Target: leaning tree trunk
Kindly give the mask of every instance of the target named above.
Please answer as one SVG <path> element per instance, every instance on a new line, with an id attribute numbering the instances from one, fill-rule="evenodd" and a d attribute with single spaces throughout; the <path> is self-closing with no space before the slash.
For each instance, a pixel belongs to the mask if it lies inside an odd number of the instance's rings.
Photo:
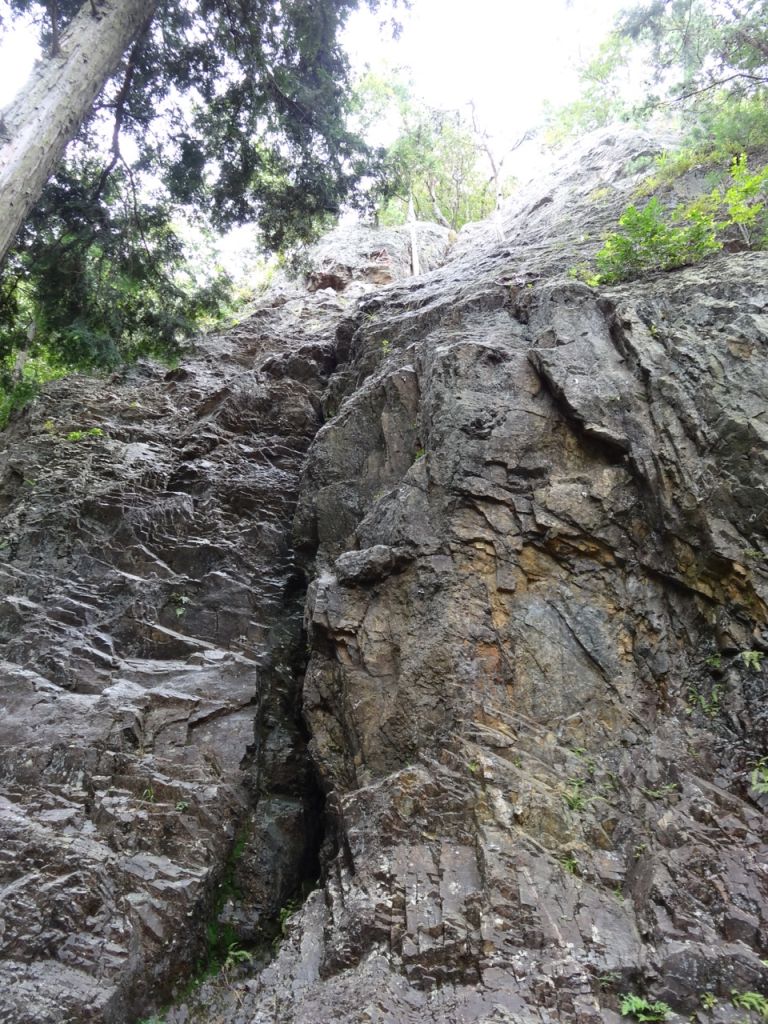
<path id="1" fill-rule="evenodd" d="M 154 14 L 158 0 L 106 0 L 97 7 L 87 0 L 60 39 L 58 54 L 40 63 L 26 87 L 0 117 L 0 265 L 4 259 L 15 237 L 65 150 L 67 144 L 76 134 L 105 83 L 116 70 L 121 58 L 133 39 Z"/>

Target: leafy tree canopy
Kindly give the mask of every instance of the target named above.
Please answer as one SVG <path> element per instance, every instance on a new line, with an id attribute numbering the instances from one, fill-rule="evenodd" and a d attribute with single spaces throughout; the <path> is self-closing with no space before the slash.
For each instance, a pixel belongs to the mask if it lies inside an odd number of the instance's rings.
<path id="1" fill-rule="evenodd" d="M 67 366 L 108 365 L 143 352 L 173 352 L 205 316 L 217 310 L 226 292 L 226 279 L 202 280 L 185 268 L 185 253 L 174 224 L 191 216 L 222 230 L 250 221 L 257 222 L 265 250 L 279 251 L 315 233 L 347 203 L 364 207 L 371 202 L 365 188 L 380 170 L 378 154 L 345 126 L 349 103 L 348 62 L 338 43 L 339 33 L 357 0 L 161 0 L 154 18 L 139 33 L 44 192 L 5 263 L 0 288 L 0 356 L 8 369 L 18 348 Z M 7 7 L 13 17 L 34 16 L 45 52 L 55 55 L 61 33 L 80 8 L 80 0 L 11 0 Z M 380 0 L 364 0 L 374 10 Z"/>
<path id="2" fill-rule="evenodd" d="M 612 32 L 600 45 L 596 54 L 579 68 L 580 92 L 573 101 L 560 108 L 549 106 L 545 116 L 544 140 L 549 146 L 558 146 L 567 140 L 619 120 L 625 121 L 633 118 L 632 106 L 625 94 L 622 80 L 626 72 L 627 60 L 632 43 L 618 32 Z"/>
<path id="3" fill-rule="evenodd" d="M 356 115 L 363 131 L 367 134 L 373 125 L 388 124 L 395 138 L 384 154 L 376 215 L 383 225 L 402 225 L 407 219 L 409 202 L 412 201 L 417 219 L 435 221 L 456 230 L 468 222 L 484 219 L 495 209 L 498 191 L 506 195 L 513 186 L 512 179 L 502 179 L 503 155 L 495 155 L 486 135 L 479 130 L 472 115 L 453 110 L 443 110 L 432 107 L 414 97 L 411 86 L 397 71 L 380 74 L 369 71 L 358 84 L 355 95 Z"/>
<path id="4" fill-rule="evenodd" d="M 581 131 L 621 118 L 641 120 L 658 111 L 677 118 L 686 130 L 691 143 L 720 157 L 734 156 L 768 141 L 768 0 L 652 0 L 624 11 L 617 19 L 614 31 L 593 61 L 582 72 L 583 89 L 578 101 L 551 116 L 551 136 L 555 143 Z M 633 103 L 620 99 L 622 78 L 632 58 L 643 61 L 647 99 Z"/>

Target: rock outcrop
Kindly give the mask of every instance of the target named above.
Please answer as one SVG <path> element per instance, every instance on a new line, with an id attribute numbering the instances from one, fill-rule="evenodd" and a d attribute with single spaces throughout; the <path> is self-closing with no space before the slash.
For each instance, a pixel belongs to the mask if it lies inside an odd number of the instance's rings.
<path id="1" fill-rule="evenodd" d="M 60 381 L 8 430 L 2 461 L 2 676 L 0 1021 L 125 1023 L 164 1005 L 168 1024 L 616 1023 L 623 993 L 669 1004 L 674 1018 L 737 1022 L 749 1016 L 743 993 L 768 993 L 766 804 L 758 783 L 768 740 L 764 651 L 768 650 L 768 253 L 739 253 L 619 288 L 593 290 L 565 275 L 616 217 L 638 179 L 630 172 L 655 143 L 626 131 L 592 141 L 564 172 L 531 186 L 509 205 L 502 242 L 480 225 L 448 247 L 436 229 L 427 229 L 437 267 L 412 279 L 401 247 L 368 231 L 346 232 L 337 259 L 327 239 L 309 273 L 310 290 L 276 290 L 238 329 L 207 341 L 175 371 L 143 366 L 111 379 Z M 184 982 L 217 957 L 225 970 L 186 992 Z M 96 426 L 104 435 L 66 439 Z"/>

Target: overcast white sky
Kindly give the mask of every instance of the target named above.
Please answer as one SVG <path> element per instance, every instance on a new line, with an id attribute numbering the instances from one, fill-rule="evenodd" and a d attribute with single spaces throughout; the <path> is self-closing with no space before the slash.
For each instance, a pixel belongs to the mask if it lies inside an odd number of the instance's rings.
<path id="1" fill-rule="evenodd" d="M 354 15 L 347 33 L 347 48 L 356 66 L 388 60 L 391 64 L 410 66 L 417 93 L 434 107 L 456 109 L 474 100 L 481 125 L 499 135 L 516 138 L 538 121 L 544 100 L 560 105 L 573 97 L 577 84 L 576 65 L 590 56 L 609 31 L 617 11 L 631 4 L 631 0 L 447 0 L 414 0 L 412 10 L 400 15 L 405 29 L 397 42 L 378 26 L 382 17 L 361 11 Z"/>

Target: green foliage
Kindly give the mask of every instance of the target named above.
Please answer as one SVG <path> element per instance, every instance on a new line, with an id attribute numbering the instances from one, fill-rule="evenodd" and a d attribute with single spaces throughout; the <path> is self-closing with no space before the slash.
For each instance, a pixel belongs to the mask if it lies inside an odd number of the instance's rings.
<path id="1" fill-rule="evenodd" d="M 98 427 L 93 427 L 86 430 L 77 430 L 70 432 L 65 435 L 65 439 L 68 441 L 75 442 L 90 438 L 100 438 L 104 436 L 104 430 Z"/>
<path id="2" fill-rule="evenodd" d="M 186 613 L 187 607 L 191 600 L 189 596 L 178 593 L 174 593 L 170 595 L 170 600 L 174 607 L 174 613 L 177 618 L 182 618 Z"/>
<path id="3" fill-rule="evenodd" d="M 703 1009 L 708 1012 L 712 1010 L 718 1003 L 717 997 L 711 992 L 706 992 L 701 995 L 701 1004 Z"/>
<path id="4" fill-rule="evenodd" d="M 765 553 L 758 549 L 754 548 L 745 548 L 743 552 L 744 559 L 745 558 L 758 561 L 764 561 L 768 559 Z"/>
<path id="5" fill-rule="evenodd" d="M 696 154 L 696 163 L 728 160 L 736 154 L 768 144 L 768 0 L 742 0 L 720 3 L 710 0 L 646 0 L 618 14 L 612 31 L 595 58 L 581 69 L 581 95 L 566 107 L 548 114 L 548 140 L 555 143 L 616 120 L 644 121 L 660 111 L 668 122 L 672 114 L 684 129 L 689 150 Z M 643 102 L 638 105 L 622 98 L 623 84 L 634 65 L 643 67 Z"/>
<path id="6" fill-rule="evenodd" d="M 596 55 L 579 69 L 580 92 L 576 99 L 561 108 L 547 106 L 545 116 L 544 139 L 548 146 L 557 147 L 567 141 L 618 120 L 628 120 L 631 116 L 630 104 L 623 98 L 619 85 L 630 47 L 629 41 L 614 31 L 601 44 Z"/>
<path id="7" fill-rule="evenodd" d="M 678 785 L 674 783 L 668 783 L 659 787 L 651 788 L 641 788 L 641 792 L 650 799 L 663 799 L 678 791 Z"/>
<path id="8" fill-rule="evenodd" d="M 354 103 L 358 122 L 368 131 L 377 121 L 396 124 L 398 133 L 394 142 L 386 148 L 378 180 L 379 200 L 376 211 L 379 223 L 386 226 L 401 225 L 406 222 L 411 197 L 417 219 L 438 221 L 456 231 L 467 222 L 480 220 L 492 213 L 496 203 L 496 174 L 501 175 L 500 158 L 493 169 L 488 141 L 461 112 L 430 107 L 413 96 L 410 84 L 393 72 L 386 77 L 368 72 L 357 86 Z M 502 194 L 509 194 L 513 186 L 511 178 L 499 182 Z"/>
<path id="9" fill-rule="evenodd" d="M 613 283 L 637 277 L 654 270 L 666 270 L 691 264 L 722 247 L 715 234 L 716 228 L 713 214 L 698 204 L 691 204 L 678 214 L 677 223 L 671 222 L 658 199 L 654 197 L 640 211 L 633 205 L 629 206 L 619 218 L 620 231 L 610 234 L 595 258 L 598 284 Z"/>
<path id="10" fill-rule="evenodd" d="M 728 231 L 737 230 L 744 244 L 752 249 L 764 245 L 768 234 L 768 216 L 765 199 L 768 188 L 768 165 L 751 173 L 744 153 L 732 160 L 727 181 L 689 203 L 667 211 L 655 195 L 640 209 L 630 204 L 619 219 L 619 230 L 608 235 L 601 250 L 595 255 L 596 273 L 583 263 L 570 272 L 591 285 L 615 283 L 639 277 L 648 272 L 673 269 L 695 263 L 722 248 L 722 240 Z M 685 154 L 685 161 L 675 163 L 675 174 L 686 168 L 689 154 Z M 660 163 L 660 174 L 671 173 Z"/>
<path id="11" fill-rule="evenodd" d="M 577 874 L 579 866 L 577 859 L 574 856 L 570 855 L 561 859 L 561 865 L 566 872 L 573 875 Z"/>
<path id="12" fill-rule="evenodd" d="M 709 718 L 714 718 L 719 714 L 720 708 L 720 703 L 723 693 L 723 686 L 717 683 L 712 685 L 708 694 L 693 685 L 690 686 L 688 692 L 688 703 L 691 711 L 697 710 L 701 712 Z M 720 668 L 719 659 L 716 667 Z"/>
<path id="13" fill-rule="evenodd" d="M 749 96 L 759 92 L 768 78 L 768 3 L 764 0 L 741 0 L 737 3 L 717 4 L 709 0 L 654 0 L 623 13 L 619 19 L 619 31 L 625 37 L 646 47 L 656 82 L 671 99 L 695 109 L 701 103 L 706 104 L 725 87 L 735 96 Z"/>
<path id="14" fill-rule="evenodd" d="M 617 984 L 621 979 L 621 974 L 617 971 L 608 971 L 597 976 L 598 987 L 602 990 L 608 990 Z"/>
<path id="15" fill-rule="evenodd" d="M 723 199 L 730 222 L 737 226 L 746 244 L 750 247 L 757 247 L 763 245 L 766 239 L 765 195 L 768 182 L 768 165 L 753 174 L 749 173 L 746 154 L 742 154 L 733 160 L 731 167 L 731 183 L 724 193 Z"/>
<path id="16" fill-rule="evenodd" d="M 61 368 L 112 366 L 143 355 L 174 357 L 189 337 L 220 316 L 229 303 L 231 281 L 217 269 L 202 277 L 194 268 L 178 227 L 184 221 L 223 230 L 238 224 L 258 221 L 263 248 L 278 251 L 316 234 L 338 214 L 344 202 L 369 210 L 368 186 L 380 169 L 380 156 L 345 126 L 349 107 L 348 62 L 337 40 L 358 0 L 325 0 L 278 4 L 270 0 L 193 0 L 184 4 L 160 4 L 154 21 L 139 34 L 38 202 L 5 263 L 0 295 L 0 359 L 13 351 L 45 352 Z M 45 47 L 55 51 L 56 32 L 45 15 L 55 9 L 61 31 L 78 11 L 83 0 L 63 0 L 39 6 L 31 0 L 9 0 L 14 16 L 35 11 Z M 375 10 L 380 0 L 362 0 Z"/>
<path id="17" fill-rule="evenodd" d="M 622 1016 L 632 1016 L 639 1021 L 665 1021 L 672 1011 L 668 1004 L 658 1001 L 651 1003 L 646 999 L 632 994 L 625 994 L 620 997 L 620 1012 Z"/>
<path id="18" fill-rule="evenodd" d="M 384 225 L 405 224 L 408 208 L 408 195 L 412 194 L 417 220 L 443 220 L 456 231 L 467 222 L 481 220 L 491 213 L 495 205 L 495 197 L 487 175 L 482 175 L 478 167 L 479 153 L 468 126 L 459 113 L 428 109 L 412 114 L 403 133 L 387 153 L 393 179 L 397 184 L 399 193 L 389 200 L 380 212 L 380 223 Z"/>
<path id="19" fill-rule="evenodd" d="M 280 909 L 278 917 L 281 933 L 283 935 L 285 935 L 287 922 L 300 908 L 302 904 L 300 899 L 291 899 Z"/>
<path id="20" fill-rule="evenodd" d="M 578 811 L 583 810 L 587 805 L 588 801 L 583 792 L 583 788 L 586 784 L 586 780 L 582 778 L 574 778 L 568 780 L 568 788 L 564 794 L 564 799 L 566 804 L 571 810 Z"/>
<path id="21" fill-rule="evenodd" d="M 768 999 L 760 993 L 750 991 L 741 993 L 736 990 L 732 990 L 731 995 L 731 1000 L 734 1006 L 738 1008 L 742 1008 L 756 1013 L 764 1020 L 768 1020 Z"/>
<path id="22" fill-rule="evenodd" d="M 762 662 L 764 655 L 762 652 L 754 650 L 746 650 L 739 653 L 745 666 L 755 671 L 760 671 Z"/>
<path id="23" fill-rule="evenodd" d="M 230 948 L 238 946 L 238 936 L 234 927 L 230 923 L 223 924 L 214 919 L 207 923 L 205 931 L 207 950 L 205 961 L 200 965 L 200 972 L 205 975 L 217 973 L 224 966 Z"/>
<path id="24" fill-rule="evenodd" d="M 39 356 L 27 359 L 20 374 L 14 372 L 13 367 L 15 353 L 8 354 L 5 359 L 0 359 L 0 430 L 4 429 L 12 412 L 24 407 L 35 398 L 44 384 L 65 375 L 65 370 L 50 363 L 47 354 L 43 351 Z"/>
<path id="25" fill-rule="evenodd" d="M 749 95 L 734 93 L 724 89 L 709 94 L 706 102 L 700 99 L 687 134 L 690 148 L 699 154 L 699 162 L 724 161 L 739 153 L 753 151 L 768 144 L 768 90 L 762 88 Z"/>
<path id="26" fill-rule="evenodd" d="M 171 205 L 140 200 L 124 206 L 120 193 L 129 186 L 127 172 L 115 170 L 99 192 L 99 165 L 91 159 L 73 159 L 49 181 L 6 262 L 0 290 L 0 357 L 22 350 L 39 357 L 42 353 L 53 366 L 64 369 L 113 366 L 143 355 L 177 355 L 184 340 L 215 318 L 228 299 L 231 282 L 221 273 L 199 282 L 185 270 L 186 252 L 171 223 L 177 209 Z"/>
<path id="27" fill-rule="evenodd" d="M 222 968 L 225 973 L 229 973 L 235 968 L 245 963 L 251 963 L 253 960 L 253 954 L 242 948 L 234 941 L 228 946 L 226 958 Z"/>
<path id="28" fill-rule="evenodd" d="M 768 795 L 768 758 L 761 758 L 754 767 L 751 773 L 750 780 L 750 788 L 759 795 Z"/>

